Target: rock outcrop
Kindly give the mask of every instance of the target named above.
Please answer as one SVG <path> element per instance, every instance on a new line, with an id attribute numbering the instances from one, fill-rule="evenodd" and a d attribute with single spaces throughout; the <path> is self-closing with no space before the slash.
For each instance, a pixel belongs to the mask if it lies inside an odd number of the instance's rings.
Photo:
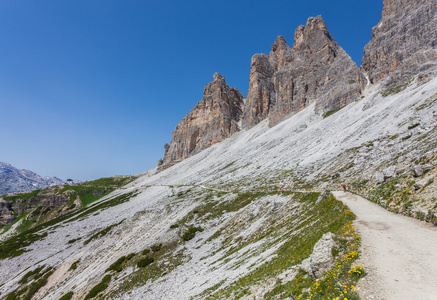
<path id="1" fill-rule="evenodd" d="M 373 28 L 371 40 L 364 50 L 364 56 L 362 60 L 362 71 L 366 73 L 371 83 L 375 83 L 385 77 L 389 76 L 396 80 L 416 75 L 422 72 L 425 72 L 437 65 L 437 1 L 421 0 L 414 1 L 408 0 L 383 0 L 384 6 L 381 21 Z"/>
<path id="2" fill-rule="evenodd" d="M 319 17 L 309 18 L 305 26 L 301 25 L 295 31 L 295 44 L 290 48 L 283 36 L 279 36 L 273 45 L 269 55 L 257 54 L 252 57 L 249 89 L 243 113 L 243 128 L 250 128 L 268 117 L 270 126 L 274 126 L 292 114 L 301 110 L 315 102 L 317 111 L 321 113 L 341 108 L 349 103 L 359 99 L 364 82 L 364 78 L 359 69 L 353 61 L 337 43 L 329 33 L 323 18 Z"/>
<path id="3" fill-rule="evenodd" d="M 324 234 L 320 240 L 316 243 L 313 249 L 313 252 L 310 257 L 302 261 L 301 268 L 305 271 L 309 273 L 313 279 L 320 278 L 324 276 L 327 272 L 331 270 L 334 264 L 334 258 L 332 254 L 332 250 L 336 245 L 336 244 L 333 238 L 335 235 L 329 232 Z"/>
<path id="4" fill-rule="evenodd" d="M 222 75 L 215 73 L 213 77 L 213 81 L 204 88 L 204 95 L 202 99 L 185 118 L 180 121 L 173 133 L 172 140 L 169 147 L 165 146 L 165 153 L 162 167 L 184 159 L 204 149 L 229 137 L 240 130 L 238 123 L 239 123 L 242 112 L 243 97 L 239 91 L 235 88 L 229 88 Z"/>

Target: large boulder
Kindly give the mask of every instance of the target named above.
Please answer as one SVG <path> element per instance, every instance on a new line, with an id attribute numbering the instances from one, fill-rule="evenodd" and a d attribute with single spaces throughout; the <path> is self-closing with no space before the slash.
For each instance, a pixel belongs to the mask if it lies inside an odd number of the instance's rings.
<path id="1" fill-rule="evenodd" d="M 430 165 L 418 165 L 413 168 L 414 175 L 415 177 L 419 177 L 421 176 L 427 171 L 432 169 L 432 166 Z"/>
<path id="2" fill-rule="evenodd" d="M 306 259 L 302 262 L 301 267 L 302 269 L 310 274 L 313 279 L 322 278 L 327 272 L 331 270 L 334 265 L 334 258 L 332 254 L 332 249 L 336 246 L 336 242 L 333 239 L 335 235 L 329 232 L 323 235 L 321 239 L 316 243 L 313 249 L 313 253 Z"/>

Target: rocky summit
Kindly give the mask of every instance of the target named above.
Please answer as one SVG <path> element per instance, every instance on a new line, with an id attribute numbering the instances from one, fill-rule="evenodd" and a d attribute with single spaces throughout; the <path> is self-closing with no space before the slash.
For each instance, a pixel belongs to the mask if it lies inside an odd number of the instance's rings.
<path id="1" fill-rule="evenodd" d="M 425 73 L 430 70 L 437 65 L 437 1 L 421 0 L 416 1 L 404 0 L 384 0 L 384 5 L 381 21 L 374 27 L 371 40 L 364 50 L 364 56 L 362 60 L 362 70 L 368 77 L 371 83 L 375 83 L 388 76 L 393 80 L 405 79 L 420 73 Z"/>
<path id="2" fill-rule="evenodd" d="M 239 91 L 235 88 L 231 88 L 226 84 L 224 76 L 214 73 L 213 80 L 204 89 L 204 95 L 202 99 L 185 118 L 181 120 L 174 131 L 170 146 L 165 147 L 164 165 L 182 160 L 204 149 L 229 137 L 240 130 L 238 123 L 241 117 L 241 106 L 243 102 L 243 97 Z"/>

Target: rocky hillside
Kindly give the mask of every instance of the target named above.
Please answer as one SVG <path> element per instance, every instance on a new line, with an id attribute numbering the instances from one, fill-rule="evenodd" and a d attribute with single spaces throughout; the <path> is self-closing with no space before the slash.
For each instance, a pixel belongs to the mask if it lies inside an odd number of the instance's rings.
<path id="1" fill-rule="evenodd" d="M 0 195 L 8 193 L 21 192 L 44 188 L 55 185 L 67 184 L 65 183 L 67 182 L 56 177 L 43 177 L 31 171 L 23 169 L 18 169 L 9 164 L 0 161 Z"/>
<path id="2" fill-rule="evenodd" d="M 423 0 L 414 2 L 401 0 L 385 0 L 381 21 L 373 29 L 371 40 L 365 48 L 361 69 L 357 66 L 329 33 L 321 16 L 309 18 L 306 24 L 298 27 L 294 35 L 295 42 L 290 49 L 283 37 L 279 36 L 273 45 L 269 55 L 256 54 L 252 57 L 247 97 L 242 101 L 235 101 L 235 107 L 230 106 L 228 110 L 234 110 L 242 113 L 233 114 L 225 113 L 221 110 L 215 110 L 219 115 L 211 115 L 212 110 L 201 114 L 198 105 L 202 106 L 203 100 L 179 123 L 174 132 L 170 147 L 166 149 L 164 164 L 174 163 L 218 142 L 243 129 L 249 129 L 265 119 L 269 119 L 269 126 L 274 126 L 290 116 L 315 103 L 315 110 L 321 115 L 335 111 L 359 99 L 366 84 L 375 83 L 384 78 L 386 85 L 394 83 L 404 84 L 413 76 L 420 74 L 419 80 L 426 80 L 437 64 L 437 34 L 434 30 L 437 26 L 437 5 L 435 1 Z M 197 132 L 189 121 L 193 117 L 189 115 L 196 115 L 197 122 L 201 122 L 203 130 Z M 216 124 L 221 114 L 225 115 L 228 123 L 234 123 L 224 127 L 233 129 L 223 130 L 223 122 Z"/>
<path id="3" fill-rule="evenodd" d="M 360 238 L 351 226 L 354 215 L 327 190 L 340 189 L 342 184 L 388 209 L 437 224 L 437 69 L 432 67 L 415 71 L 404 66 L 394 73 L 387 70 L 385 79 L 362 85 L 357 67 L 346 68 L 348 59 L 326 31 L 326 27 L 320 18 L 310 18 L 307 25 L 297 30 L 295 45 L 289 48 L 283 38 L 278 38 L 269 56 L 256 55 L 252 88 L 259 91 L 257 99 L 263 99 L 262 116 L 255 110 L 253 122 L 244 122 L 249 95 L 239 110 L 230 107 L 242 102 L 240 96 L 233 97 L 222 76 L 217 75 L 205 91 L 203 102 L 178 130 L 179 159 L 186 158 L 171 167 L 150 170 L 135 180 L 89 203 L 47 220 L 39 217 L 34 227 L 19 227 L 27 218 L 22 218 L 2 231 L 0 247 L 0 296 L 7 299 L 322 299 L 346 298 L 359 299 L 354 286 L 363 273 L 362 267 L 353 265 L 359 254 Z M 289 92 L 280 79 L 281 71 L 313 78 L 326 77 L 317 87 L 300 88 L 311 100 L 275 125 L 274 106 L 263 106 L 272 94 Z M 196 119 L 211 111 L 224 111 L 224 117 L 207 116 L 215 124 L 228 124 L 223 128 L 240 128 L 230 135 Z M 400 7 L 416 16 L 416 2 L 386 1 L 382 22 L 392 14 L 388 7 Z M 413 41 L 402 28 L 410 26 L 406 18 L 392 19 L 400 24 L 391 34 L 407 44 Z M 318 71 L 310 75 L 290 67 L 298 55 Z M 206 129 L 203 134 L 224 139 L 214 144 L 202 139 L 200 131 Z M 352 73 L 357 75 L 356 81 L 343 85 Z M 188 152 L 192 139 L 195 156 Z M 345 74 L 334 71 L 342 64 Z M 324 98 L 324 90 L 334 96 Z M 349 93 L 354 101 L 342 97 Z M 371 42 L 377 48 L 374 35 Z M 257 72 L 265 67 L 268 72 Z"/>
<path id="4" fill-rule="evenodd" d="M 3 194 L 0 198 L 0 226 L 6 225 L 7 230 L 15 220 L 14 226 L 18 226 L 18 231 L 22 231 L 28 228 L 32 228 L 38 223 L 45 222 L 62 215 L 81 208 L 109 193 L 123 185 L 135 179 L 138 176 L 117 176 L 115 177 L 103 178 L 89 182 L 59 185 L 27 192 Z"/>
<path id="5" fill-rule="evenodd" d="M 92 295 L 112 299 L 220 299 L 249 298 L 283 299 L 300 295 L 310 299 L 309 293 L 316 294 L 319 289 L 309 290 L 319 282 L 300 270 L 302 261 L 310 256 L 317 241 L 328 231 L 338 236 L 351 231 L 347 224 L 352 218 L 343 205 L 317 191 L 324 188 L 338 189 L 343 181 L 352 186 L 357 184 L 379 193 L 375 201 L 388 201 L 393 188 L 402 192 L 393 204 L 407 207 L 413 213 L 435 216 L 437 183 L 436 141 L 437 81 L 436 77 L 425 83 L 414 80 L 399 93 L 380 85 L 370 86 L 363 92 L 364 98 L 324 118 L 314 112 L 315 103 L 270 129 L 267 119 L 248 130 L 241 131 L 163 171 L 151 170 L 133 182 L 83 207 L 7 239 L 1 244 L 0 291 L 3 295 L 27 295 L 33 291 L 36 299 L 59 299 L 66 294 L 76 299 L 89 299 Z M 349 245 L 330 243 L 340 265 L 344 267 L 342 259 L 356 258 L 356 243 Z M 323 285 L 324 293 L 329 286 L 348 285 L 348 294 L 355 293 L 349 287 L 356 284 L 339 270 L 343 279 Z M 422 173 L 412 174 L 419 165 L 430 165 Z M 418 190 L 408 187 L 423 181 L 427 182 Z M 384 174 L 385 182 L 378 184 L 380 173 Z M 354 235 L 338 241 L 353 241 Z M 335 289 L 327 295 L 339 297 Z M 295 191 L 313 190 L 309 194 Z"/>

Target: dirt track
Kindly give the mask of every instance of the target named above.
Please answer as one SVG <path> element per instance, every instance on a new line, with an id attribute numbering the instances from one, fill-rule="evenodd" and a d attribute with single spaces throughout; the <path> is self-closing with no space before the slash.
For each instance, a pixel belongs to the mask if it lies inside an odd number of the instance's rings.
<path id="1" fill-rule="evenodd" d="M 427 223 L 403 216 L 394 214 L 363 198 L 350 193 L 338 192 L 333 192 L 334 196 L 348 206 L 358 218 L 354 223 L 362 238 L 362 254 L 358 263 L 363 264 L 368 274 L 365 278 L 360 281 L 358 286 L 361 299 L 383 299 L 387 300 L 414 299 L 424 300 L 429 299 L 437 299 L 437 228 Z"/>

